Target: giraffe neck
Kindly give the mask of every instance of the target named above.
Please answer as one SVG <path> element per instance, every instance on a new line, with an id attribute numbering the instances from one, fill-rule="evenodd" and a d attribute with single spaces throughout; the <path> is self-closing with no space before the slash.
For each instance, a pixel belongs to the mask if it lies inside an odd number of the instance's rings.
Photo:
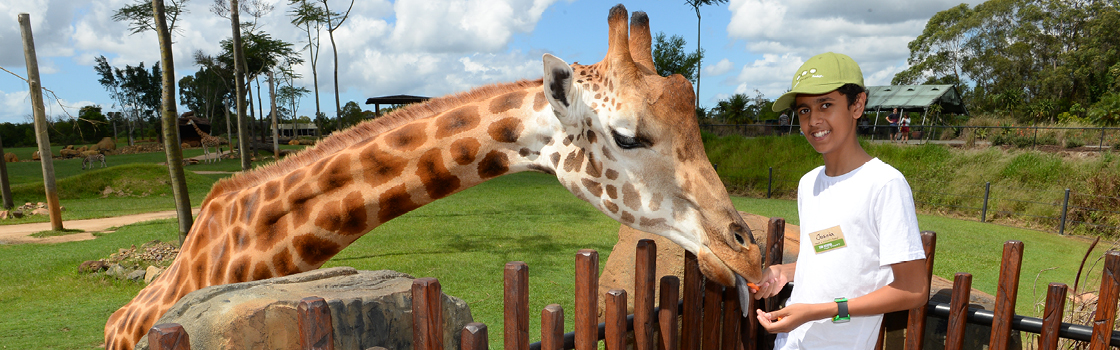
<path id="1" fill-rule="evenodd" d="M 316 269 L 356 239 L 381 224 L 421 206 L 503 174 L 531 170 L 553 173 L 552 162 L 541 156 L 541 150 L 551 144 L 561 130 L 543 94 L 540 80 L 488 87 L 406 110 L 407 116 L 389 115 L 387 120 L 360 125 L 281 162 L 216 184 L 205 201 L 188 237 L 172 266 L 113 316 L 106 325 L 107 344 L 133 344 L 176 301 L 188 293 L 207 286 L 270 278 Z M 157 300 L 146 305 L 138 300 Z"/>
<path id="2" fill-rule="evenodd" d="M 207 133 L 201 130 L 197 125 L 197 124 L 192 121 L 188 123 L 195 129 L 198 134 L 204 138 L 211 136 Z"/>

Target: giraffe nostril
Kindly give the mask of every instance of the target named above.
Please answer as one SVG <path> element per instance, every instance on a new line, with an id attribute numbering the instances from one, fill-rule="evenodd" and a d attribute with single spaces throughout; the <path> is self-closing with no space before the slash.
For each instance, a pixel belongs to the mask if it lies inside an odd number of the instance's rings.
<path id="1" fill-rule="evenodd" d="M 745 244 L 745 242 L 741 234 L 735 233 L 734 236 L 737 242 L 741 245 Z"/>

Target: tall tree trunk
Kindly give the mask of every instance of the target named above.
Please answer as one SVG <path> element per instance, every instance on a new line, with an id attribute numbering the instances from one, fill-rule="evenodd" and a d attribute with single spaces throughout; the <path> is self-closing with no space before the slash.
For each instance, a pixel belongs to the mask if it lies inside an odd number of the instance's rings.
<path id="1" fill-rule="evenodd" d="M 279 131 L 279 126 L 277 122 L 277 115 L 276 98 L 273 74 L 270 70 L 268 73 L 268 80 L 270 92 L 271 108 L 271 120 L 272 140 L 274 156 L 277 160 L 280 157 L 278 145 Z"/>
<path id="2" fill-rule="evenodd" d="M 29 94 L 31 98 L 36 138 L 40 155 L 40 160 L 44 182 L 45 194 L 48 207 L 52 230 L 59 231 L 63 230 L 60 205 L 55 180 L 55 175 L 48 132 L 49 127 L 46 118 L 36 54 L 29 14 L 23 12 L 17 16 L 21 30 L 29 88 Z"/>
<path id="3" fill-rule="evenodd" d="M 2 139 L 0 139 L 0 196 L 2 196 L 2 208 L 6 210 L 12 209 L 14 207 L 14 203 L 10 189 L 10 184 L 6 164 L 6 159 L 2 143 Z"/>
<path id="4" fill-rule="evenodd" d="M 250 157 L 247 152 L 249 139 L 245 136 L 249 136 L 245 119 L 246 113 L 245 99 L 246 95 L 245 80 L 244 76 L 246 68 L 243 54 L 240 30 L 238 0 L 230 0 L 230 17 L 232 28 L 233 51 L 235 63 L 235 80 L 238 126 L 238 140 L 242 171 L 248 171 L 251 167 Z"/>
<path id="5" fill-rule="evenodd" d="M 155 19 L 155 25 L 161 51 L 162 93 L 161 103 L 162 115 L 162 137 L 169 170 L 179 225 L 179 244 L 182 246 L 193 223 L 189 193 L 186 183 L 177 118 L 177 105 L 175 97 L 175 79 L 171 36 L 166 23 L 166 16 L 163 0 L 153 0 L 153 12 Z"/>
<path id="6" fill-rule="evenodd" d="M 328 1 L 323 0 L 324 8 L 327 15 L 328 32 L 332 47 L 333 59 L 334 86 L 336 110 L 337 129 L 342 129 L 342 120 L 340 100 L 339 94 L 340 95 L 338 79 L 338 61 L 337 46 L 333 34 L 335 29 L 329 8 Z"/>
<path id="7" fill-rule="evenodd" d="M 315 45 L 311 44 L 312 37 L 311 36 L 310 26 L 308 23 L 307 30 L 309 40 L 309 44 L 308 46 L 313 78 L 313 84 L 315 104 L 315 108 L 316 114 L 312 116 L 312 120 L 315 120 L 321 113 L 320 99 L 319 92 L 317 74 L 318 53 L 321 51 L 315 51 L 318 47 L 317 40 Z M 318 137 L 318 131 L 316 131 L 316 137 Z"/>
<path id="8" fill-rule="evenodd" d="M 250 133 L 246 135 L 248 139 L 249 145 L 248 151 L 251 152 L 253 157 L 257 157 L 258 155 L 257 148 L 251 144 L 255 142 L 254 138 L 260 126 L 256 114 L 255 105 L 253 99 L 252 85 L 251 81 L 246 81 L 246 89 L 248 104 L 248 120 Z"/>

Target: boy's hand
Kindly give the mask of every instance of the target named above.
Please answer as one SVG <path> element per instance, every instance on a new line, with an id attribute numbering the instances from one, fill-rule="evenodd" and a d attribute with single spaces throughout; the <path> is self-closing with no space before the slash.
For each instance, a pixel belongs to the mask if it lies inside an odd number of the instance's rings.
<path id="1" fill-rule="evenodd" d="M 761 310 L 757 310 L 757 318 L 762 326 L 770 333 L 785 333 L 791 331 L 804 323 L 816 320 L 820 318 L 815 315 L 819 310 L 814 309 L 812 305 L 804 304 L 794 304 L 781 309 L 770 312 L 764 312 Z"/>
<path id="2" fill-rule="evenodd" d="M 762 277 L 752 290 L 753 295 L 755 299 L 759 299 L 771 297 L 777 295 L 788 282 L 788 280 L 783 265 L 772 265 L 763 271 Z"/>

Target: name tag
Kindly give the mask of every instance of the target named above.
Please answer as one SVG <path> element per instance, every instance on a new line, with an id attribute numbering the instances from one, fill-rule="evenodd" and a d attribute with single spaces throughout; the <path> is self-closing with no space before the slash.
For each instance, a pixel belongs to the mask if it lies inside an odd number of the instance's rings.
<path id="1" fill-rule="evenodd" d="M 810 238 L 816 254 L 844 247 L 846 246 L 843 233 L 839 225 L 830 228 L 810 233 Z"/>

